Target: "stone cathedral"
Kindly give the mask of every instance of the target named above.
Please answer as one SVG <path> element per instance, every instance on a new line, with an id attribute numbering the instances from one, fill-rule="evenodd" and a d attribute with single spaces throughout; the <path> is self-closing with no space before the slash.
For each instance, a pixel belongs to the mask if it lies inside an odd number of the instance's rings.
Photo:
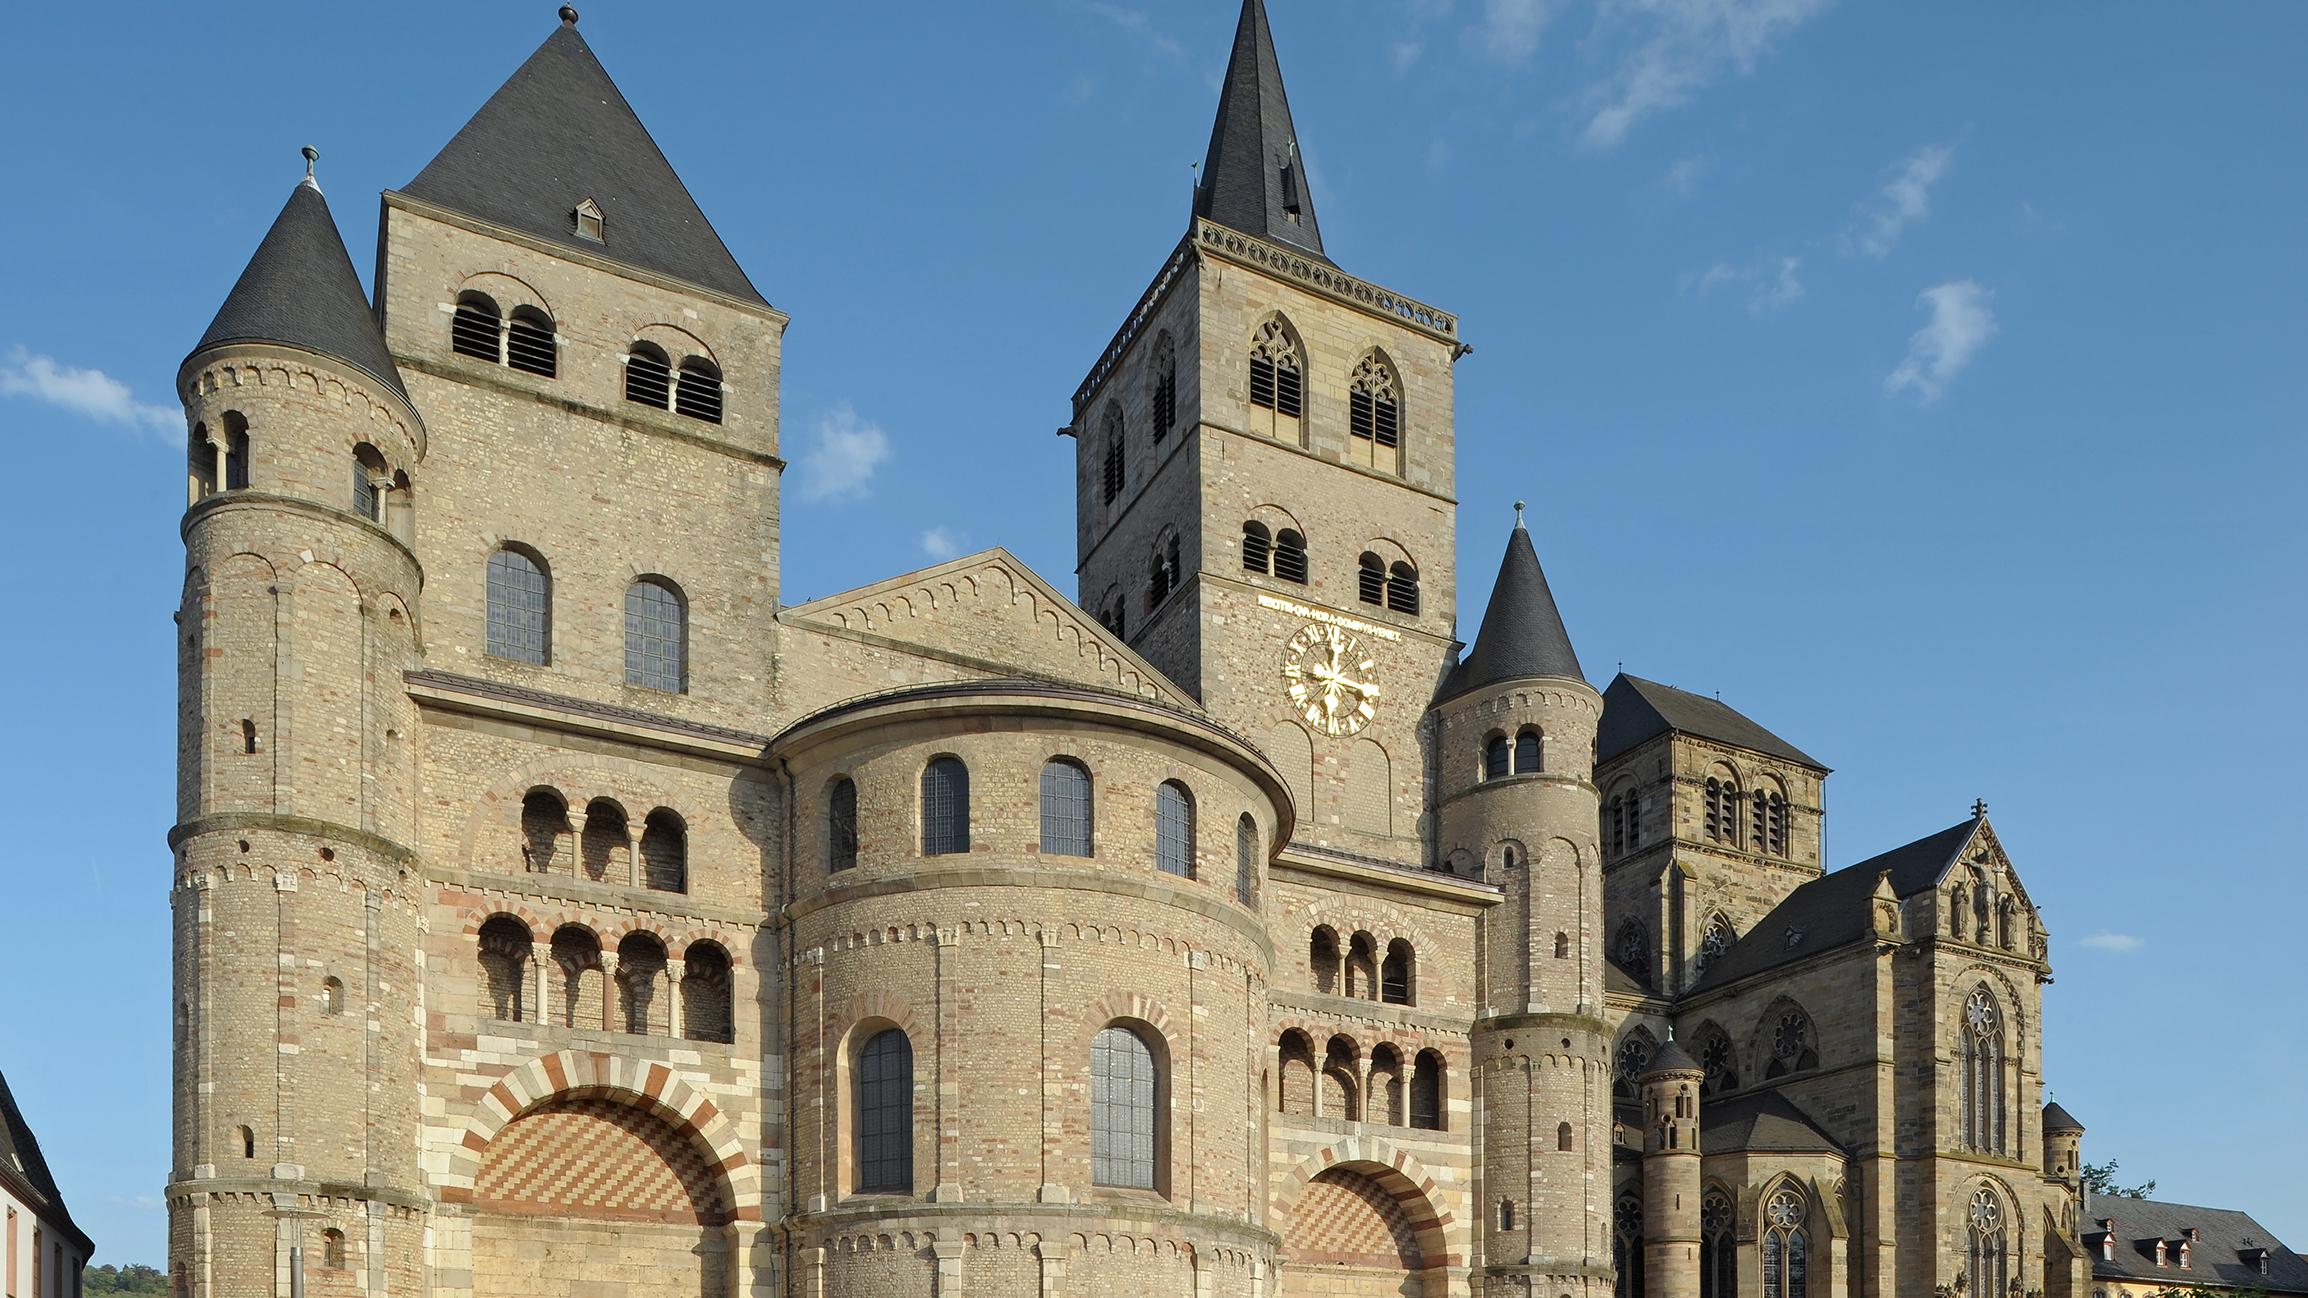
<path id="1" fill-rule="evenodd" d="M 1262 0 L 1245 2 L 1187 226 L 1109 341 L 1082 339 L 1087 375 L 1070 398 L 1079 582 L 1070 596 L 999 548 L 797 606 L 780 602 L 780 313 L 739 266 L 581 36 L 573 10 L 416 177 L 384 195 L 371 296 L 309 168 L 177 376 L 189 434 L 173 883 L 175 1081 L 168 1265 L 181 1298 L 959 1298 L 1145 1298 L 2085 1295 L 2079 1125 L 2043 1095 L 2045 928 L 1984 812 L 1840 869 L 1821 853 L 1825 764 L 1722 702 L 1628 675 L 1589 684 L 1521 514 L 1496 500 L 1499 558 L 1470 644 L 1456 638 L 1455 364 L 1469 351 L 1453 314 L 1358 277 L 1325 247 Z"/>

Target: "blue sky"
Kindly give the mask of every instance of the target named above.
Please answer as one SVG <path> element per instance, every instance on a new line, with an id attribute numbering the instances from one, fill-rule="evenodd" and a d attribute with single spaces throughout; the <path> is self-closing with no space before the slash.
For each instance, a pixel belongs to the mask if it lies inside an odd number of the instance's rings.
<path id="1" fill-rule="evenodd" d="M 2305 238 L 2308 5 L 1890 5 L 1818 0 L 1271 0 L 1282 58 L 1328 250 L 1352 272 L 1459 313 L 1475 351 L 1457 370 L 1463 567 L 1480 599 L 1519 497 L 1589 673 L 1627 670 L 1723 697 L 1839 769 L 1828 785 L 1830 857 L 1841 865 L 1956 822 L 1982 796 L 2055 936 L 2045 1055 L 2053 1094 L 2088 1125 L 2087 1156 L 2160 1181 L 2160 1197 L 2248 1209 L 2293 1246 L 2308 1247 L 2299 917 L 2308 906 L 2297 739 L 2308 713 L 2298 492 L 2308 468 L 2308 242 Z M 553 26 L 552 3 L 26 6 L 0 55 L 13 180 L 0 211 L 0 540 L 15 634 L 0 638 L 0 667 L 17 685 L 0 780 L 15 795 L 0 1060 L 101 1260 L 161 1262 L 168 1131 L 168 871 L 182 426 L 168 392 L 175 371 L 300 173 L 306 143 L 365 278 L 381 189 L 404 184 Z M 785 598 L 796 602 L 996 542 L 1072 590 L 1067 397 L 1183 229 L 1235 14 L 1232 0 L 993 0 L 979 5 L 595 4 L 583 29 L 764 294 L 794 317 L 785 358 Z"/>

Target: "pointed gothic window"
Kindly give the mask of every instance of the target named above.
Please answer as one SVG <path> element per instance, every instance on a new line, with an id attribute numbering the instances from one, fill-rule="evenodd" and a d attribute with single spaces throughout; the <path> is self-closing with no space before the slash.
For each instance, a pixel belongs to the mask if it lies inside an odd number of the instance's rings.
<path id="1" fill-rule="evenodd" d="M 1266 574 L 1272 570 L 1273 552 L 1271 534 L 1264 524 L 1254 521 L 1246 521 L 1243 526 L 1242 537 L 1242 563 L 1245 571 Z"/>
<path id="2" fill-rule="evenodd" d="M 1963 1145 L 1975 1151 L 2003 1153 L 2006 1131 L 2004 1037 L 1999 1006 L 1985 985 L 1975 988 L 1966 999 L 1959 1028 L 1959 1063 Z"/>
<path id="3" fill-rule="evenodd" d="M 1366 551 L 1358 557 L 1357 594 L 1359 601 L 1374 606 L 1383 606 L 1387 596 L 1387 571 L 1384 561 L 1374 553 Z"/>
<path id="4" fill-rule="evenodd" d="M 1151 439 L 1156 444 L 1160 444 L 1175 425 L 1177 414 L 1177 366 L 1175 346 L 1166 331 L 1158 337 L 1154 349 L 1152 367 L 1152 422 Z"/>
<path id="5" fill-rule="evenodd" d="M 1734 1234 L 1735 1214 L 1730 1198 L 1720 1190 L 1709 1189 L 1703 1197 L 1701 1207 L 1700 1298 L 1737 1298 L 1737 1261 Z"/>
<path id="6" fill-rule="evenodd" d="M 1105 413 L 1102 430 L 1103 451 L 1100 482 L 1101 502 L 1111 505 L 1121 493 L 1124 483 L 1124 432 L 1123 419 L 1118 407 L 1109 405 Z"/>
<path id="7" fill-rule="evenodd" d="M 1736 940 L 1736 933 L 1727 917 L 1718 912 L 1708 920 L 1702 931 L 1695 957 L 1695 973 L 1702 973 L 1725 954 Z"/>
<path id="8" fill-rule="evenodd" d="M 1739 1084 L 1734 1048 L 1728 1036 L 1719 1028 L 1710 1025 L 1699 1034 L 1698 1058 L 1703 1072 L 1701 1091 L 1702 1098 L 1738 1089 Z"/>
<path id="9" fill-rule="evenodd" d="M 544 665 L 549 659 L 550 581 L 542 562 L 530 552 L 505 546 L 492 553 L 486 568 L 486 609 L 487 651 L 490 656 L 515 662 Z"/>
<path id="10" fill-rule="evenodd" d="M 1374 354 L 1365 357 L 1355 370 L 1350 383 L 1349 452 L 1353 462 L 1392 473 L 1400 472 L 1400 406 L 1399 385 L 1393 372 L 1382 357 Z"/>
<path id="11" fill-rule="evenodd" d="M 666 353 L 654 344 L 644 341 L 635 341 L 629 348 L 625 366 L 624 395 L 627 401 L 662 410 L 670 406 L 672 380 L 671 363 Z"/>
<path id="12" fill-rule="evenodd" d="M 1971 1292 L 1979 1295 L 2004 1294 L 2009 1290 L 2012 1281 L 2009 1252 L 2009 1239 L 2004 1209 L 1999 1197 L 1991 1187 L 1982 1184 L 1972 1195 L 1969 1207 L 1968 1256 L 1967 1273 L 1971 1280 Z"/>
<path id="13" fill-rule="evenodd" d="M 1306 541 L 1298 531 L 1285 528 L 1276 533 L 1272 575 L 1281 580 L 1303 585 L 1308 580 L 1308 558 Z"/>
<path id="14" fill-rule="evenodd" d="M 505 327 L 505 363 L 514 369 L 545 377 L 555 377 L 557 370 L 557 343 L 553 320 L 536 307 L 522 306 L 514 309 Z"/>
<path id="15" fill-rule="evenodd" d="M 1641 1201 L 1634 1193 L 1624 1193 L 1614 1203 L 1612 1244 L 1613 1262 L 1617 1275 L 1614 1298 L 1644 1298 L 1647 1292 L 1645 1283 Z"/>
<path id="16" fill-rule="evenodd" d="M 1639 980 L 1647 981 L 1650 955 L 1647 935 L 1641 921 L 1630 917 L 1622 923 L 1614 939 L 1611 958 L 1625 971 Z"/>
<path id="17" fill-rule="evenodd" d="M 1808 1207 L 1804 1196 L 1790 1183 L 1773 1192 L 1764 1204 L 1764 1228 L 1759 1240 L 1764 1298 L 1807 1298 L 1808 1236 L 1806 1226 Z M 2001 1287 L 1984 1293 L 2003 1294 Z"/>
<path id="18" fill-rule="evenodd" d="M 1625 1103 L 1640 1099 L 1639 1081 L 1657 1050 L 1656 1040 L 1647 1029 L 1637 1027 L 1622 1039 L 1616 1051 L 1613 1089 L 1615 1098 Z"/>
<path id="19" fill-rule="evenodd" d="M 1765 1077 L 1772 1078 L 1816 1068 L 1819 1062 L 1812 1023 L 1808 1015 L 1799 1008 L 1790 1007 L 1781 1013 L 1771 1032 L 1770 1045 L 1770 1061 L 1766 1067 Z"/>
<path id="20" fill-rule="evenodd" d="M 497 303 L 485 294 L 469 291 L 458 294 L 452 319 L 452 348 L 455 353 L 495 363 L 501 362 L 502 317 Z"/>
<path id="21" fill-rule="evenodd" d="M 1282 426 L 1281 419 L 1295 421 L 1301 416 L 1303 403 L 1302 365 L 1297 342 L 1281 319 L 1270 319 L 1260 327 L 1253 339 L 1250 354 L 1250 398 L 1253 406 L 1272 411 L 1275 420 L 1259 430 L 1276 436 L 1287 430 L 1296 441 L 1296 428 Z"/>

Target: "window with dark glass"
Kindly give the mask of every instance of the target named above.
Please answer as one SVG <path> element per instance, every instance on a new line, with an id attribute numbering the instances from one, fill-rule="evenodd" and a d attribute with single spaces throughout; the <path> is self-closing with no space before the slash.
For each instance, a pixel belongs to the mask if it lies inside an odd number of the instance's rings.
<path id="1" fill-rule="evenodd" d="M 1183 786 L 1170 780 L 1157 788 L 1156 827 L 1156 865 L 1161 872 L 1190 878 L 1194 872 L 1194 810 L 1191 796 Z"/>
<path id="2" fill-rule="evenodd" d="M 523 551 L 502 548 L 491 554 L 487 567 L 487 650 L 490 656 L 512 661 L 542 665 L 548 661 L 549 643 L 550 589 L 548 577 L 538 561 Z"/>
<path id="3" fill-rule="evenodd" d="M 1258 833 L 1256 823 L 1250 815 L 1244 814 L 1237 822 L 1237 871 L 1236 888 L 1239 901 L 1246 906 L 1253 903 L 1257 890 L 1257 849 Z"/>
<path id="4" fill-rule="evenodd" d="M 829 871 L 836 872 L 852 868 L 857 864 L 859 843 L 857 788 L 853 781 L 845 777 L 835 781 L 829 795 Z"/>
<path id="5" fill-rule="evenodd" d="M 1767 1198 L 1759 1247 L 1764 1298 L 1807 1298 L 1808 1235 L 1805 1226 L 1808 1213 L 1805 1197 L 1791 1186 L 1784 1186 Z M 2005 1293 L 2003 1286 L 1979 1289 L 1981 1295 Z"/>
<path id="6" fill-rule="evenodd" d="M 250 484 L 250 437 L 239 415 L 228 412 L 226 416 L 227 438 L 225 453 L 225 488 L 229 490 L 246 489 Z"/>
<path id="7" fill-rule="evenodd" d="M 913 1190 L 913 1072 L 910 1040 L 901 1029 L 889 1028 L 873 1034 L 859 1051 L 856 1065 L 854 1142 L 857 1171 L 856 1192 L 910 1194 Z"/>
<path id="8" fill-rule="evenodd" d="M 1541 769 L 1542 745 L 1540 733 L 1535 728 L 1525 728 L 1517 735 L 1514 746 L 1513 760 L 1514 772 L 1518 774 L 1538 773 Z"/>
<path id="9" fill-rule="evenodd" d="M 1046 854 L 1086 857 L 1093 855 L 1092 791 L 1090 773 L 1079 763 L 1065 758 L 1046 762 L 1042 770 L 1040 789 L 1040 850 Z"/>
<path id="10" fill-rule="evenodd" d="M 1511 743 L 1503 734 L 1495 734 L 1486 741 L 1483 760 L 1483 779 L 1490 780 L 1504 778 L 1511 773 Z"/>
<path id="11" fill-rule="evenodd" d="M 685 606 L 678 592 L 659 579 L 643 579 L 629 586 L 625 601 L 625 675 L 626 683 L 678 694 L 686 690 L 686 659 Z"/>
<path id="12" fill-rule="evenodd" d="M 1130 1028 L 1118 1025 L 1102 1029 L 1092 1042 L 1091 1085 L 1093 1181 L 1096 1185 L 1151 1190 L 1157 1188 L 1158 1116 L 1157 1110 L 1159 1081 L 1153 1052 L 1142 1038 Z"/>
<path id="13" fill-rule="evenodd" d="M 922 775 L 921 809 L 924 855 L 960 854 L 970 851 L 969 802 L 969 780 L 966 766 L 957 757 L 943 756 L 930 762 Z"/>

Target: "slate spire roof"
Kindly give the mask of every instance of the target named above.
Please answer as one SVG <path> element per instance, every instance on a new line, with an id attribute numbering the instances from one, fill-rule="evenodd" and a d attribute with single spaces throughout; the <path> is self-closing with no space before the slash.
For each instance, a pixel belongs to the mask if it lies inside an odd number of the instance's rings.
<path id="1" fill-rule="evenodd" d="M 1221 90 L 1218 111 L 1193 205 L 1193 214 L 1238 231 L 1303 250 L 1327 262 L 1273 43 L 1264 0 L 1245 0 Z"/>
<path id="2" fill-rule="evenodd" d="M 767 306 L 578 31 L 570 11 L 562 23 L 402 192 L 414 198 L 580 251 Z M 578 235 L 575 211 L 588 198 L 601 207 L 603 240 L 596 242 Z"/>
<path id="3" fill-rule="evenodd" d="M 257 342 L 290 346 L 347 364 L 380 381 L 405 400 L 407 394 L 329 208 L 310 174 L 296 187 L 191 355 L 225 344 Z"/>
<path id="4" fill-rule="evenodd" d="M 1518 515 L 1473 648 L 1444 681 L 1443 698 L 1512 680 L 1536 677 L 1558 677 L 1584 681 L 1582 671 L 1517 505 Z"/>

